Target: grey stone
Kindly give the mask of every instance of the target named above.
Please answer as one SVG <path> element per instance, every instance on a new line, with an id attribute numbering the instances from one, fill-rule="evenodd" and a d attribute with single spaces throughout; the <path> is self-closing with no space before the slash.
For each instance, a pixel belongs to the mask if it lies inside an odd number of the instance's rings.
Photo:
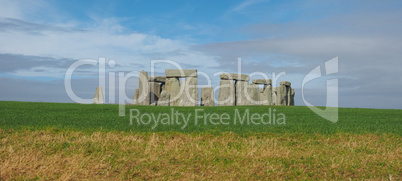
<path id="1" fill-rule="evenodd" d="M 247 75 L 243 74 L 227 73 L 223 73 L 220 75 L 220 79 L 225 80 L 230 80 L 245 81 L 249 81 L 249 78 L 251 78 Z"/>
<path id="2" fill-rule="evenodd" d="M 260 100 L 262 105 L 272 105 L 272 85 L 264 85 L 264 88 L 260 90 L 263 92 L 259 95 L 262 95 L 260 96 Z"/>
<path id="3" fill-rule="evenodd" d="M 252 82 L 254 84 L 260 84 L 271 85 L 272 84 L 272 80 L 270 79 L 253 79 Z"/>
<path id="4" fill-rule="evenodd" d="M 135 92 L 133 96 L 133 105 L 138 105 L 139 90 L 140 89 L 135 89 Z"/>
<path id="5" fill-rule="evenodd" d="M 104 99 L 103 94 L 102 87 L 98 86 L 100 87 L 97 87 L 94 98 L 94 104 L 104 104 Z"/>
<path id="6" fill-rule="evenodd" d="M 291 86 L 291 83 L 287 81 L 282 81 L 281 80 L 280 85 Z"/>
<path id="7" fill-rule="evenodd" d="M 197 70 L 195 69 L 166 69 L 165 72 L 167 78 L 171 78 L 173 77 L 177 78 L 192 77 L 197 77 Z"/>
<path id="8" fill-rule="evenodd" d="M 148 80 L 148 74 L 144 70 L 140 72 L 139 77 L 139 91 L 138 104 L 141 105 L 149 105 L 150 103 L 150 96 Z"/>
<path id="9" fill-rule="evenodd" d="M 258 105 L 260 104 L 259 99 L 260 101 L 259 97 L 260 93 L 259 88 L 259 86 L 255 84 L 249 84 L 247 87 L 246 98 L 248 102 L 247 101 L 247 105 Z"/>
<path id="10" fill-rule="evenodd" d="M 260 93 L 259 97 L 260 99 L 259 102 L 260 100 L 259 105 L 264 105 L 264 96 L 263 91 L 260 91 L 259 95 Z M 262 88 L 261 90 L 263 90 Z"/>
<path id="11" fill-rule="evenodd" d="M 220 83 L 218 99 L 218 105 L 223 106 L 234 106 L 235 104 L 235 88 L 234 81 L 232 80 L 221 80 Z"/>
<path id="12" fill-rule="evenodd" d="M 179 79 L 177 78 L 167 78 L 166 80 L 165 87 L 166 91 L 169 95 L 169 101 L 170 101 L 169 105 L 172 106 L 177 106 L 178 103 L 180 98 L 179 91 L 180 93 L 180 88 Z"/>
<path id="13" fill-rule="evenodd" d="M 272 100 L 271 105 L 277 105 L 277 101 L 276 103 L 277 97 L 277 87 L 273 87 L 272 90 Z"/>
<path id="14" fill-rule="evenodd" d="M 292 87 L 291 89 L 291 95 L 290 106 L 294 106 L 295 105 L 294 101 L 295 91 Z"/>
<path id="15" fill-rule="evenodd" d="M 236 97 L 236 105 L 248 105 L 249 102 L 246 95 L 247 88 L 249 84 L 248 82 L 244 81 L 236 81 L 235 91 Z"/>
<path id="16" fill-rule="evenodd" d="M 149 82 L 158 82 L 162 83 L 166 82 L 166 77 L 164 76 L 156 76 L 152 77 L 149 77 Z"/>
<path id="17" fill-rule="evenodd" d="M 205 87 L 201 88 L 201 106 L 214 106 L 214 92 L 213 87 Z"/>
<path id="18" fill-rule="evenodd" d="M 196 77 L 187 77 L 185 78 L 186 84 L 185 91 L 187 92 L 184 92 L 189 94 L 186 96 L 190 96 L 189 99 L 189 101 L 185 103 L 185 106 L 197 106 L 198 104 L 198 78 Z"/>
<path id="19" fill-rule="evenodd" d="M 180 93 L 181 94 L 180 97 L 179 104 L 176 106 L 197 106 L 198 102 L 198 87 L 197 89 L 198 83 L 198 78 L 194 77 L 186 77 L 185 80 L 182 81 L 180 85 L 181 88 Z"/>
<path id="20" fill-rule="evenodd" d="M 263 105 L 273 105 L 272 89 L 272 85 L 267 85 L 264 89 L 264 94 L 265 92 L 264 96 L 268 96 L 266 98 L 268 101 L 268 103 Z"/>
<path id="21" fill-rule="evenodd" d="M 163 89 L 162 90 L 162 91 L 160 95 L 160 97 L 158 101 L 158 106 L 168 106 L 170 105 L 170 101 L 169 99 L 170 97 L 167 91 Z"/>
<path id="22" fill-rule="evenodd" d="M 279 88 L 279 104 L 277 105 L 282 105 L 286 106 L 289 105 L 290 95 L 290 87 L 285 84 L 281 84 Z"/>
<path id="23" fill-rule="evenodd" d="M 153 103 L 157 104 L 158 101 L 160 96 L 161 90 L 160 84 L 156 82 L 149 82 L 150 96 L 150 104 L 154 104 Z"/>

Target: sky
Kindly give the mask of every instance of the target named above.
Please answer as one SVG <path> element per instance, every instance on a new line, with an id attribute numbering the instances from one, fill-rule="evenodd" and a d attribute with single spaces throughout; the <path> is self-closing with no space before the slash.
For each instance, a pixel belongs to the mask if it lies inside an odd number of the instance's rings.
<path id="1" fill-rule="evenodd" d="M 338 107 L 348 107 L 390 109 L 402 109 L 402 2 L 397 0 L 379 1 L 336 0 L 330 1 L 308 0 L 304 1 L 246 0 L 220 1 L 169 1 L 133 0 L 129 1 L 75 0 L 64 1 L 60 0 L 0 0 L 0 100 L 15 101 L 60 102 L 76 102 L 66 93 L 65 80 L 67 71 L 76 61 L 105 59 L 107 63 L 113 60 L 112 64 L 106 64 L 104 95 L 107 103 L 116 103 L 121 95 L 131 98 L 138 85 L 138 78 L 132 77 L 123 82 L 118 79 L 119 72 L 125 75 L 131 72 L 135 74 L 142 70 L 150 72 L 152 60 L 172 60 L 183 68 L 196 69 L 200 72 L 211 77 L 211 85 L 215 87 L 219 85 L 219 72 L 236 73 L 240 66 L 242 74 L 265 73 L 271 78 L 281 74 L 274 86 L 283 80 L 290 81 L 296 92 L 295 105 L 306 106 L 305 100 L 316 106 L 326 106 L 327 95 L 327 80 L 338 79 Z M 84 65 L 76 68 L 70 80 L 73 92 L 81 98 L 92 99 L 99 84 L 99 65 Z M 325 71 L 325 62 L 338 57 L 338 70 L 335 74 L 327 75 Z M 322 76 L 303 84 L 307 75 L 319 65 Z M 155 75 L 164 75 L 164 68 L 174 68 L 171 64 L 155 64 Z M 203 75 L 199 80 L 200 88 L 208 82 Z M 237 63 L 240 57 L 242 66 Z M 251 79 L 262 78 L 257 75 Z"/>

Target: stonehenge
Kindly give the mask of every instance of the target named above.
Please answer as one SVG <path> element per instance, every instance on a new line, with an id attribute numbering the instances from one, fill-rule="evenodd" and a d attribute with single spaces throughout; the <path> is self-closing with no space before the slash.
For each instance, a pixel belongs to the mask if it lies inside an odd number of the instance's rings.
<path id="1" fill-rule="evenodd" d="M 287 81 L 281 81 L 280 87 L 276 88 L 272 87 L 272 79 L 253 79 L 249 84 L 249 76 L 242 74 L 224 73 L 219 76 L 221 80 L 220 85 L 219 99 L 218 105 L 223 106 L 230 106 L 237 105 L 235 106 L 248 105 L 281 105 L 290 106 L 294 105 L 294 89 L 291 88 L 291 83 Z M 234 97 L 235 101 L 228 103 L 229 98 L 233 98 Z M 234 89 L 229 85 L 235 84 Z M 259 85 L 263 86 L 260 91 Z"/>
<path id="2" fill-rule="evenodd" d="M 133 105 L 144 105 L 167 106 L 198 106 L 198 86 L 197 69 L 166 69 L 165 72 L 166 76 L 148 76 L 148 73 L 144 71 L 144 70 L 140 72 L 139 79 L 139 87 L 133 97 Z M 181 81 L 180 83 L 180 78 L 185 78 Z"/>
<path id="3" fill-rule="evenodd" d="M 100 87 L 97 87 L 94 98 L 94 104 L 104 104 L 104 99 L 102 89 L 102 87 L 98 86 Z"/>
<path id="4" fill-rule="evenodd" d="M 272 102 L 272 80 L 270 79 L 253 79 L 252 82 L 252 84 L 263 85 L 262 89 L 260 91 L 260 97 L 259 102 L 260 100 L 260 105 L 273 105 Z"/>
<path id="5" fill-rule="evenodd" d="M 222 106 L 235 106 L 258 105 L 271 105 L 294 106 L 294 102 L 295 90 L 291 87 L 291 83 L 287 81 L 281 81 L 279 87 L 273 87 L 271 79 L 254 79 L 250 82 L 250 76 L 244 74 L 226 73 L 221 73 L 219 87 L 218 102 L 215 102 L 214 91 L 214 87 L 201 87 L 200 101 L 198 101 L 198 77 L 196 69 L 165 69 L 165 76 L 149 76 L 144 70 L 140 72 L 139 79 L 139 88 L 135 90 L 133 97 L 133 105 L 176 106 L 215 106 L 215 104 Z M 95 98 L 95 103 L 103 103 L 103 94 L 100 102 L 99 94 L 103 93 L 99 86 Z"/>

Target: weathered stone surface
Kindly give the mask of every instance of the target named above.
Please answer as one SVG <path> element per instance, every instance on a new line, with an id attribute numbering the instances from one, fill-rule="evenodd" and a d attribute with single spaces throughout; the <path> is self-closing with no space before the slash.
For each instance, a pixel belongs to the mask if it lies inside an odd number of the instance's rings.
<path id="1" fill-rule="evenodd" d="M 149 77 L 149 82 L 157 82 L 164 83 L 166 81 L 166 77 L 164 76 L 156 76 L 152 77 Z"/>
<path id="2" fill-rule="evenodd" d="M 150 103 L 150 96 L 148 80 L 148 74 L 144 70 L 140 72 L 139 77 L 139 91 L 138 104 L 141 105 L 149 105 Z"/>
<path id="3" fill-rule="evenodd" d="M 249 84 L 248 82 L 244 81 L 236 81 L 236 87 L 235 85 L 236 95 L 236 105 L 248 105 L 249 102 L 246 95 L 247 88 Z"/>
<path id="4" fill-rule="evenodd" d="M 277 87 L 273 87 L 272 90 L 272 100 L 271 105 L 277 105 L 277 100 L 276 102 L 277 98 Z"/>
<path id="5" fill-rule="evenodd" d="M 161 88 L 159 83 L 155 82 L 149 82 L 150 94 L 150 104 L 154 104 L 153 103 L 157 104 L 158 101 L 160 96 Z"/>
<path id="6" fill-rule="evenodd" d="M 135 92 L 133 96 L 133 105 L 138 105 L 139 90 L 140 89 L 135 89 Z"/>
<path id="7" fill-rule="evenodd" d="M 281 80 L 280 85 L 291 86 L 291 83 L 287 81 L 282 81 Z"/>
<path id="8" fill-rule="evenodd" d="M 172 106 L 177 106 L 178 103 L 180 98 L 179 91 L 180 93 L 180 88 L 179 79 L 177 78 L 167 78 L 166 80 L 165 87 L 166 91 L 169 95 L 169 101 L 170 101 L 169 105 Z"/>
<path id="9" fill-rule="evenodd" d="M 203 87 L 201 90 L 201 106 L 214 106 L 214 92 L 213 87 Z"/>
<path id="10" fill-rule="evenodd" d="M 282 81 L 281 80 L 280 85 L 277 89 L 276 104 L 277 105 L 281 105 L 288 106 L 290 105 L 292 100 L 291 93 L 291 83 L 287 81 Z"/>
<path id="11" fill-rule="evenodd" d="M 288 105 L 293 106 L 295 105 L 294 101 L 295 91 L 292 87 L 291 89 L 291 97 L 290 104 Z"/>
<path id="12" fill-rule="evenodd" d="M 186 94 L 185 91 L 186 87 L 185 83 L 186 84 L 185 80 L 182 80 L 180 83 L 180 90 L 178 94 L 180 95 L 180 96 L 176 103 L 176 106 L 184 106 L 184 105 L 187 100 Z"/>
<path id="13" fill-rule="evenodd" d="M 94 104 L 104 104 L 104 99 L 103 94 L 102 87 L 98 86 L 100 87 L 97 87 L 94 98 Z"/>
<path id="14" fill-rule="evenodd" d="M 260 96 L 260 100 L 262 105 L 272 105 L 272 85 L 264 85 L 264 88 L 260 90 L 263 92 L 259 95 L 262 95 Z"/>
<path id="15" fill-rule="evenodd" d="M 162 90 L 162 91 L 160 95 L 159 101 L 158 102 L 158 106 L 169 106 L 170 104 L 170 99 L 169 99 L 170 97 L 167 91 L 163 89 Z"/>
<path id="16" fill-rule="evenodd" d="M 197 106 L 198 102 L 198 78 L 194 77 L 186 77 L 181 83 L 181 93 L 179 103 L 177 106 Z"/>
<path id="17" fill-rule="evenodd" d="M 268 100 L 268 103 L 263 105 L 273 105 L 272 89 L 272 85 L 267 85 L 265 89 L 264 90 L 265 95 L 264 93 L 264 95 L 268 97 L 264 97 Z"/>
<path id="18" fill-rule="evenodd" d="M 252 82 L 254 84 L 263 84 L 268 85 L 272 84 L 272 80 L 270 79 L 253 79 Z"/>
<path id="19" fill-rule="evenodd" d="M 288 103 L 289 99 L 288 99 L 290 88 L 289 86 L 286 86 L 286 84 L 281 84 L 279 88 L 279 96 L 281 96 L 277 98 L 279 98 L 279 104 L 277 105 L 284 105 L 284 106 L 288 105 Z"/>
<path id="20" fill-rule="evenodd" d="M 197 70 L 195 69 L 166 69 L 165 72 L 167 78 L 171 78 L 173 77 L 177 78 L 192 77 L 197 77 Z"/>
<path id="21" fill-rule="evenodd" d="M 259 90 L 259 86 L 255 84 L 249 84 L 247 87 L 246 98 L 248 102 L 247 105 L 258 105 L 260 104 L 259 99 L 260 92 Z"/>
<path id="22" fill-rule="evenodd" d="M 259 105 L 264 105 L 264 96 L 263 92 L 260 91 L 259 95 L 260 93 L 259 98 L 260 99 L 259 102 L 260 100 Z M 261 88 L 261 90 L 262 90 L 262 89 Z"/>
<path id="23" fill-rule="evenodd" d="M 223 73 L 220 75 L 220 79 L 225 80 L 230 80 L 245 81 L 249 81 L 249 78 L 251 78 L 247 75 L 243 74 L 227 73 Z"/>
<path id="24" fill-rule="evenodd" d="M 186 77 L 186 89 L 185 89 L 188 94 L 187 96 L 191 96 L 188 98 L 190 98 L 188 102 L 185 103 L 185 106 L 197 106 L 198 104 L 198 78 L 196 77 Z"/>
<path id="25" fill-rule="evenodd" d="M 235 104 L 235 88 L 234 81 L 232 80 L 221 80 L 220 83 L 218 99 L 218 105 L 223 106 L 234 106 Z"/>

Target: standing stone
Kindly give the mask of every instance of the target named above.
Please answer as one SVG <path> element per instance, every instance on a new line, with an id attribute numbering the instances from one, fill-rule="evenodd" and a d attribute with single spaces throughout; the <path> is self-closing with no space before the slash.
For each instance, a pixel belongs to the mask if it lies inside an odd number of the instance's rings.
<path id="1" fill-rule="evenodd" d="M 150 96 L 148 80 L 148 74 L 144 70 L 140 72 L 139 77 L 139 94 L 138 101 L 139 105 L 149 105 L 150 103 Z"/>
<path id="2" fill-rule="evenodd" d="M 259 105 L 264 105 L 264 89 L 261 89 L 259 95 L 260 93 L 259 97 L 260 99 L 259 102 L 260 100 Z"/>
<path id="3" fill-rule="evenodd" d="M 203 87 L 201 90 L 201 106 L 214 106 L 214 92 L 213 87 Z"/>
<path id="4" fill-rule="evenodd" d="M 260 105 L 272 105 L 272 80 L 270 79 L 253 79 L 252 82 L 252 84 L 262 84 L 264 85 L 262 89 L 261 90 L 262 93 L 260 95 Z"/>
<path id="5" fill-rule="evenodd" d="M 169 105 L 172 106 L 177 106 L 178 102 L 180 98 L 179 91 L 180 93 L 180 88 L 179 79 L 174 77 L 172 78 L 167 78 L 166 80 L 165 87 L 166 91 L 169 96 L 169 101 L 170 101 Z"/>
<path id="6" fill-rule="evenodd" d="M 100 87 L 97 87 L 94 98 L 94 104 L 104 104 L 104 99 L 103 94 L 102 87 L 98 86 Z"/>
<path id="7" fill-rule="evenodd" d="M 262 92 L 260 97 L 261 105 L 272 105 L 272 85 L 264 85 L 263 89 L 260 91 Z"/>
<path id="8" fill-rule="evenodd" d="M 291 95 L 290 90 L 291 92 L 290 87 L 291 83 L 287 81 L 282 81 L 280 82 L 279 93 L 280 91 L 279 104 L 277 105 L 282 105 L 286 106 L 289 105 L 291 97 L 290 97 Z"/>
<path id="9" fill-rule="evenodd" d="M 259 103 L 259 93 L 260 95 L 259 86 L 256 84 L 248 84 L 247 88 L 246 97 L 247 101 L 248 101 L 247 105 L 258 105 Z"/>
<path id="10" fill-rule="evenodd" d="M 277 105 L 277 101 L 276 103 L 277 97 L 277 87 L 273 87 L 272 90 L 272 101 L 271 105 Z"/>
<path id="11" fill-rule="evenodd" d="M 235 86 L 236 93 L 235 91 L 236 97 L 236 105 L 248 105 L 249 102 L 246 95 L 247 88 L 249 84 L 248 82 L 244 81 L 236 81 L 236 88 Z"/>
<path id="12" fill-rule="evenodd" d="M 223 106 L 234 106 L 235 104 L 235 96 L 236 96 L 235 92 L 235 88 L 234 81 L 232 80 L 220 80 L 219 94 L 218 97 L 218 105 Z"/>
<path id="13" fill-rule="evenodd" d="M 161 91 L 161 88 L 159 83 L 155 82 L 149 82 L 150 94 L 150 104 L 154 104 L 155 102 L 156 106 L 159 99 Z"/>
<path id="14" fill-rule="evenodd" d="M 186 77 L 183 85 L 184 89 L 183 95 L 182 97 L 183 99 L 182 106 L 197 106 L 198 102 L 198 78 L 196 77 Z"/>
<path id="15" fill-rule="evenodd" d="M 291 97 L 290 106 L 294 106 L 295 105 L 294 101 L 295 91 L 292 87 L 291 89 Z"/>
<path id="16" fill-rule="evenodd" d="M 139 90 L 140 89 L 135 89 L 135 92 L 133 96 L 133 105 L 138 105 Z"/>
<path id="17" fill-rule="evenodd" d="M 165 85 L 162 85 L 162 89 L 158 102 L 158 106 L 168 106 L 170 105 L 170 101 L 169 99 L 170 97 L 166 89 L 165 90 Z"/>
<path id="18" fill-rule="evenodd" d="M 286 86 L 282 84 L 281 86 L 280 84 L 279 91 L 279 98 L 278 96 L 279 100 L 278 105 L 287 105 L 287 90 Z"/>
<path id="19" fill-rule="evenodd" d="M 272 85 L 267 85 L 265 89 L 264 87 L 264 96 L 266 96 L 265 98 L 267 101 L 268 99 L 267 104 L 263 104 L 266 105 L 273 105 L 274 100 L 273 102 L 272 91 Z"/>

